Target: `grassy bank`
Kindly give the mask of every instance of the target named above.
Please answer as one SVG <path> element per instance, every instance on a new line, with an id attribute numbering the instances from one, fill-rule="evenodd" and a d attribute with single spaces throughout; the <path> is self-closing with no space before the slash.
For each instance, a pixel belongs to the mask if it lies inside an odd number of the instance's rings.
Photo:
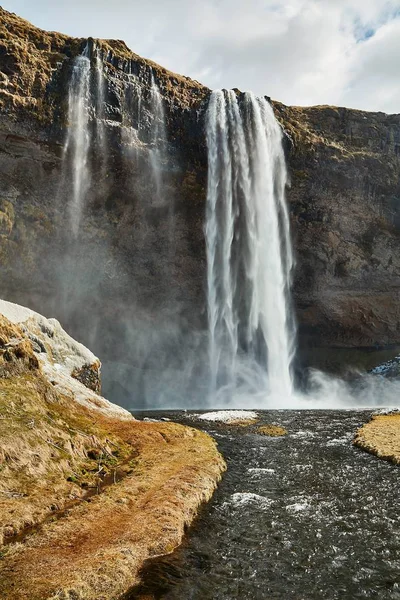
<path id="1" fill-rule="evenodd" d="M 114 418 L 76 403 L 59 392 L 43 373 L 30 342 L 21 329 L 0 316 L 0 527 L 2 534 L 0 552 L 0 597 L 8 600 L 83 599 L 104 600 L 118 597 L 138 581 L 138 570 L 147 557 L 170 552 L 180 543 L 185 529 L 192 521 L 200 504 L 210 498 L 225 466 L 212 439 L 201 431 L 171 423 L 150 423 Z"/>

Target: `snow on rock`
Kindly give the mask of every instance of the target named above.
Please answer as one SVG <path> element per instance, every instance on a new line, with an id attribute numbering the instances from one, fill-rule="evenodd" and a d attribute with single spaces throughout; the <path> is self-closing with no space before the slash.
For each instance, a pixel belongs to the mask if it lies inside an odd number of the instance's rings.
<path id="1" fill-rule="evenodd" d="M 258 414 L 254 411 L 236 410 L 226 410 L 222 411 L 218 411 L 206 413 L 199 416 L 200 419 L 203 420 L 216 422 L 231 423 L 237 421 L 250 421 L 258 418 Z"/>
<path id="2" fill-rule="evenodd" d="M 29 309 L 0 299 L 0 313 L 11 322 L 19 326 L 30 339 L 34 350 L 41 364 L 43 372 L 59 392 L 92 409 L 96 409 L 108 416 L 126 419 L 133 419 L 132 415 L 123 408 L 113 404 L 98 394 L 100 387 L 100 372 L 101 364 L 98 358 L 89 350 L 66 333 L 56 319 L 48 319 Z"/>

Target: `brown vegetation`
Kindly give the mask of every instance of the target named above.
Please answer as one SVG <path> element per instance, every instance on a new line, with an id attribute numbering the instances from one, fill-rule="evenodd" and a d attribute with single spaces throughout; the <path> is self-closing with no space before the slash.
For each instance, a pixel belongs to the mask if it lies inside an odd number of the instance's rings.
<path id="1" fill-rule="evenodd" d="M 51 84 L 56 73 L 60 71 L 64 62 L 76 56 L 83 50 L 85 39 L 72 38 L 57 32 L 47 32 L 36 27 L 27 21 L 0 7 L 0 54 L 2 61 L 0 72 L 0 107 L 9 111 L 28 111 L 42 122 L 51 122 L 53 112 L 60 101 Z M 120 68 L 114 65 L 133 61 L 139 67 L 151 68 L 157 81 L 166 95 L 174 96 L 177 101 L 186 107 L 195 105 L 208 93 L 209 89 L 189 78 L 171 72 L 152 61 L 143 58 L 132 52 L 122 40 L 95 40 L 96 45 L 102 49 L 109 60 L 107 67 L 112 72 Z"/>
<path id="2" fill-rule="evenodd" d="M 354 444 L 359 447 L 373 454 L 382 459 L 390 461 L 396 464 L 400 464 L 400 413 L 385 415 L 377 415 L 373 416 L 370 422 L 366 424 L 358 430 L 354 439 Z"/>
<path id="3" fill-rule="evenodd" d="M 287 435 L 287 430 L 283 427 L 275 425 L 269 424 L 261 426 L 257 430 L 257 434 L 273 437 L 277 437 Z"/>
<path id="4" fill-rule="evenodd" d="M 150 556 L 169 552 L 180 542 L 185 528 L 192 520 L 200 503 L 210 497 L 225 465 L 210 437 L 196 430 L 171 423 L 146 423 L 113 419 L 74 403 L 62 396 L 43 375 L 29 341 L 21 330 L 0 316 L 0 525 L 4 544 L 0 554 L 0 597 L 10 600 L 64 598 L 106 599 L 120 595 L 137 581 L 137 572 L 143 561 Z"/>

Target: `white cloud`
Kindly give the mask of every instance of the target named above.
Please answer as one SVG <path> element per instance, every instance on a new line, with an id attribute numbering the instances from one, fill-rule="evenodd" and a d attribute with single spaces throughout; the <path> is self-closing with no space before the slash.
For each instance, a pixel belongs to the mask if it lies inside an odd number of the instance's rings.
<path id="1" fill-rule="evenodd" d="M 245 0 L 203 0 L 197 3 L 186 0 L 115 0 L 111 6 L 109 0 L 71 0 L 67 3 L 58 3 L 51 0 L 4 0 L 3 7 L 20 14 L 43 28 L 60 30 L 77 36 L 112 37 L 122 39 L 136 52 L 154 60 L 173 70 L 190 76 L 212 87 L 238 87 L 269 95 L 289 104 L 343 104 L 364 109 L 400 112 L 400 90 L 397 64 L 400 57 L 400 0 Z"/>
<path id="2" fill-rule="evenodd" d="M 400 79 L 399 68 L 400 46 L 400 18 L 389 22 L 378 29 L 375 35 L 356 47 L 352 55 L 349 64 L 350 77 L 348 87 L 342 94 L 343 103 L 367 109 L 372 105 L 378 110 L 382 110 L 386 112 L 400 113 Z"/>

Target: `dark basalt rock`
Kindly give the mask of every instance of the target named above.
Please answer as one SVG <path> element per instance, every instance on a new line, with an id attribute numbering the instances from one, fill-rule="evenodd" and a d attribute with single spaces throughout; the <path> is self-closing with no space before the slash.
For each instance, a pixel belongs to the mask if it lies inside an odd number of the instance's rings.
<path id="1" fill-rule="evenodd" d="M 89 389 L 101 395 L 101 393 L 100 363 L 97 362 L 90 365 L 85 365 L 79 369 L 74 369 L 70 375 L 79 381 Z"/>

